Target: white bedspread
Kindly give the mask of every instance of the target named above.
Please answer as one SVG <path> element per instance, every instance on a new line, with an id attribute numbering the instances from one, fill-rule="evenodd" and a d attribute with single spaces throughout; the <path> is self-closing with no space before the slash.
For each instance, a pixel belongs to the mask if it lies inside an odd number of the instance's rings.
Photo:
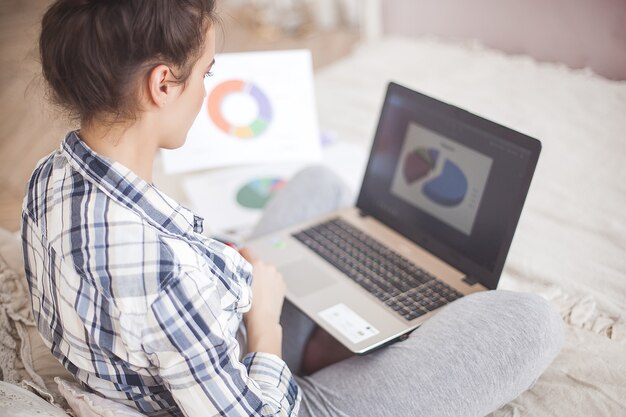
<path id="1" fill-rule="evenodd" d="M 321 128 L 336 133 L 340 139 L 370 148 L 387 82 L 392 80 L 540 139 L 543 149 L 499 288 L 536 292 L 551 300 L 560 311 L 567 325 L 566 343 L 560 355 L 533 388 L 494 414 L 499 416 L 626 416 L 626 83 L 609 81 L 588 71 L 574 70 L 555 64 L 538 63 L 525 56 L 510 56 L 472 44 L 456 44 L 430 39 L 388 38 L 362 45 L 353 55 L 321 71 L 316 77 L 316 89 Z"/>

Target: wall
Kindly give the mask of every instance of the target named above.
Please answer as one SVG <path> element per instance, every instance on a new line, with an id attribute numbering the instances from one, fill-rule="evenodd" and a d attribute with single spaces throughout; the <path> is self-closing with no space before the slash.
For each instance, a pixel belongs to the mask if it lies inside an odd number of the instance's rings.
<path id="1" fill-rule="evenodd" d="M 510 53 L 530 55 L 541 61 L 561 62 L 573 68 L 590 67 L 597 73 L 611 79 L 626 80 L 626 0 L 382 0 L 383 31 L 387 34 L 415 35 L 432 34 L 455 39 L 477 39 L 486 45 Z"/>

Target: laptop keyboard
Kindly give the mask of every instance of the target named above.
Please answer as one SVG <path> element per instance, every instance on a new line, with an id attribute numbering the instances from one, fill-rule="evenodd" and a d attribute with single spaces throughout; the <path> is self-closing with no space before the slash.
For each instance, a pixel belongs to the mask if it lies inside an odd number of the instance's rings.
<path id="1" fill-rule="evenodd" d="M 304 244 L 379 299 L 387 306 L 406 320 L 412 320 L 461 297 L 462 294 L 371 237 L 340 218 L 335 218 L 291 235 Z"/>

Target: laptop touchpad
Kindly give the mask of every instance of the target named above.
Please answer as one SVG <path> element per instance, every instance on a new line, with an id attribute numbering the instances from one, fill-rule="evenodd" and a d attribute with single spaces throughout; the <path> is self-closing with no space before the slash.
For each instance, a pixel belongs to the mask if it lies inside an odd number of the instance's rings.
<path id="1" fill-rule="evenodd" d="M 281 274 L 282 272 L 287 287 L 291 293 L 298 297 L 302 297 L 311 294 L 336 283 L 337 279 L 329 275 L 328 272 L 319 267 L 313 262 L 305 260 L 301 260 L 280 267 Z"/>

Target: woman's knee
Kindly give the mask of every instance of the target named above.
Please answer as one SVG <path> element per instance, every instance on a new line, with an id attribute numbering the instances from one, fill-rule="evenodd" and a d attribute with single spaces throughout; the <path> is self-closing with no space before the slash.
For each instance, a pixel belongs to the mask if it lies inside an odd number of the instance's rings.
<path id="1" fill-rule="evenodd" d="M 293 186 L 299 189 L 305 189 L 317 193 L 321 193 L 326 196 L 325 200 L 334 200 L 339 205 L 347 205 L 352 194 L 343 180 L 333 171 L 323 165 L 311 165 L 300 170 L 289 182 Z"/>
<path id="2" fill-rule="evenodd" d="M 263 214 L 259 222 L 250 235 L 251 238 L 259 237 L 331 212 L 349 205 L 352 201 L 352 194 L 347 186 L 335 173 L 323 166 L 315 165 L 303 169 L 290 179 L 284 187 L 273 196 L 266 206 Z"/>
<path id="3" fill-rule="evenodd" d="M 555 356 L 562 346 L 564 335 L 564 325 L 562 319 L 557 311 L 547 300 L 536 294 L 507 291 L 491 291 L 489 295 L 502 299 L 496 302 L 511 320 L 516 320 L 518 324 L 519 330 L 525 332 L 534 339 L 540 348 L 548 355 Z"/>
<path id="4" fill-rule="evenodd" d="M 491 323 L 494 330 L 494 345 L 508 352 L 509 359 L 513 358 L 513 367 L 518 366 L 517 372 L 524 373 L 534 381 L 556 357 L 562 346 L 564 338 L 564 325 L 561 316 L 550 303 L 538 295 L 533 294 L 499 290 L 483 292 L 468 296 L 458 301 L 462 308 L 464 303 L 473 311 L 484 315 L 482 319 Z"/>
<path id="5" fill-rule="evenodd" d="M 501 321 L 503 326 L 518 332 L 528 333 L 540 345 L 548 351 L 559 351 L 563 341 L 564 327 L 562 319 L 554 307 L 542 297 L 535 294 L 500 290 L 475 293 L 457 301 L 460 308 L 464 304 L 473 311 L 480 311 L 496 320 Z"/>
<path id="6" fill-rule="evenodd" d="M 545 299 L 533 294 L 504 291 L 487 291 L 466 296 L 452 303 L 432 319 L 429 327 L 448 327 L 447 334 L 458 334 L 453 343 L 464 350 L 464 354 L 467 359 L 465 366 L 472 378 L 490 381 L 492 401 L 491 407 L 498 407 L 513 399 L 532 386 L 552 362 L 560 350 L 563 342 L 564 328 L 560 315 Z"/>

